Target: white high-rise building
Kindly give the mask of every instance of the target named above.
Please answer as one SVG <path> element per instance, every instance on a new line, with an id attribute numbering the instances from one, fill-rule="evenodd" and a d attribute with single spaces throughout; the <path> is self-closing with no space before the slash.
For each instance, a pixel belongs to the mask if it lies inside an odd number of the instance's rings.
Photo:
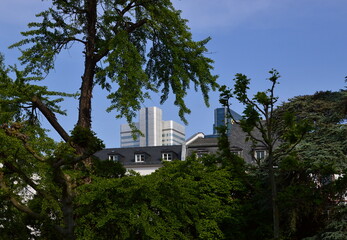
<path id="1" fill-rule="evenodd" d="M 129 124 L 122 124 L 120 129 L 121 143 L 121 147 L 137 147 L 150 146 L 173 145 L 179 145 L 185 143 L 185 127 L 182 125 L 172 120 L 168 121 L 162 121 L 162 109 L 155 107 L 151 107 L 147 108 L 141 108 L 139 116 L 139 122 L 133 124 L 142 132 L 144 136 L 139 136 L 135 141 L 132 136 L 132 132 Z"/>

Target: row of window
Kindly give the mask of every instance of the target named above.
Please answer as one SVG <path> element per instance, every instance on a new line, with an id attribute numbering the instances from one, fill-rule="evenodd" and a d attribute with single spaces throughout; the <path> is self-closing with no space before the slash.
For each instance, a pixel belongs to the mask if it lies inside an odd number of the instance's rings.
<path id="1" fill-rule="evenodd" d="M 254 158 L 257 160 L 261 160 L 265 159 L 267 154 L 266 151 L 267 150 L 255 150 L 254 153 Z M 239 156 L 240 157 L 242 157 L 242 151 L 232 151 L 232 153 Z"/>
<path id="2" fill-rule="evenodd" d="M 254 158 L 257 160 L 261 160 L 265 159 L 267 154 L 265 150 L 255 150 L 254 153 Z M 146 157 L 146 155 L 142 153 L 138 153 L 134 155 L 135 162 L 144 162 Z M 173 157 L 171 153 L 165 152 L 167 153 L 162 153 L 161 158 L 164 161 L 171 161 Z M 109 155 L 109 160 L 115 161 L 119 161 L 119 155 Z M 206 151 L 199 151 L 195 154 L 197 154 L 197 157 L 202 157 L 203 155 L 209 153 Z M 242 151 L 232 151 L 232 153 L 241 157 L 242 157 Z"/>
<path id="3" fill-rule="evenodd" d="M 267 154 L 266 150 L 255 150 L 254 153 L 254 158 L 257 160 L 262 160 L 266 158 Z M 207 151 L 199 151 L 195 154 L 197 154 L 197 157 L 201 157 L 209 152 Z M 234 154 L 240 157 L 242 157 L 242 150 L 238 151 L 230 151 Z"/>
<path id="4" fill-rule="evenodd" d="M 177 139 L 181 141 L 185 141 L 185 139 L 184 135 L 178 135 L 174 133 L 165 133 L 167 134 L 162 134 L 162 136 L 165 140 L 166 137 L 171 137 L 168 139 Z"/>
<path id="5" fill-rule="evenodd" d="M 142 153 L 139 153 L 134 155 L 135 162 L 143 162 L 145 161 L 145 157 L 146 155 Z M 172 153 L 162 153 L 162 158 L 160 158 L 164 161 L 171 161 L 173 158 Z M 119 155 L 109 155 L 109 160 L 114 161 L 119 161 L 120 159 Z"/>

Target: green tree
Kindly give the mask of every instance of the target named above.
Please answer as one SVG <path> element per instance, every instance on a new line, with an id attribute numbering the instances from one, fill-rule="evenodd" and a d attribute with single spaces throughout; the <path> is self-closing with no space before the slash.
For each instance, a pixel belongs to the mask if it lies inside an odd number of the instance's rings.
<path id="1" fill-rule="evenodd" d="M 278 195 L 275 168 L 277 168 L 279 159 L 284 156 L 288 155 L 301 140 L 305 133 L 309 130 L 309 126 L 306 121 L 298 121 L 292 112 L 287 112 L 279 118 L 275 117 L 274 113 L 278 97 L 275 96 L 275 87 L 280 76 L 276 70 L 271 70 L 269 80 L 271 84 L 267 90 L 258 92 L 252 97 L 248 97 L 248 92 L 250 80 L 246 75 L 240 74 L 236 74 L 234 89 L 231 89 L 226 86 L 220 87 L 220 103 L 229 109 L 229 117 L 232 118 L 231 109 L 231 99 L 235 99 L 244 105 L 243 118 L 239 121 L 234 119 L 235 123 L 240 125 L 243 131 L 247 134 L 248 140 L 252 141 L 254 144 L 259 143 L 265 147 L 267 153 L 264 160 L 256 162 L 262 172 L 265 167 L 271 193 L 273 227 L 273 235 L 274 239 L 280 239 L 280 214 L 278 204 Z M 284 120 L 285 124 L 280 125 Z"/>
<path id="2" fill-rule="evenodd" d="M 191 157 L 184 161 L 178 161 L 168 162 L 153 174 L 145 176 L 133 176 L 116 179 L 96 178 L 91 184 L 82 186 L 78 189 L 83 192 L 77 200 L 77 213 L 82 216 L 77 223 L 78 239 L 218 239 L 245 239 L 244 222 L 242 200 L 240 196 L 244 196 L 246 190 L 241 182 L 233 174 L 229 167 L 217 167 L 217 158 L 213 156 L 207 156 L 198 159 Z"/>
<path id="3" fill-rule="evenodd" d="M 280 166 L 281 170 L 279 180 L 281 187 L 281 191 L 279 196 L 282 208 L 286 210 L 283 215 L 283 221 L 289 226 L 286 230 L 288 234 L 297 239 L 301 239 L 322 232 L 327 224 L 331 235 L 332 233 L 331 223 L 337 222 L 334 216 L 341 220 L 343 211 L 338 205 L 344 202 L 347 189 L 346 178 L 347 164 L 347 130 L 346 121 L 347 117 L 346 106 L 347 95 L 345 90 L 335 91 L 337 92 L 324 91 L 318 92 L 312 95 L 308 95 L 296 97 L 283 104 L 276 110 L 278 115 L 282 114 L 286 111 L 295 111 L 298 118 L 305 119 L 313 123 L 311 131 L 305 135 L 301 142 L 296 147 L 294 153 L 281 161 Z M 336 228 L 336 231 L 341 233 L 343 231 Z"/>
<path id="4" fill-rule="evenodd" d="M 2 68 L 0 81 L 6 88 L 1 87 L 1 107 L 2 115 L 12 115 L 1 123 L 1 132 L 4 139 L 10 138 L 17 143 L 14 148 L 9 140 L 3 147 L 6 155 L 1 157 L 1 161 L 11 163 L 17 160 L 14 156 L 16 150 L 21 149 L 32 159 L 28 165 L 37 171 L 41 179 L 39 183 L 31 182 L 31 174 L 19 175 L 26 173 L 21 164 L 14 171 L 24 183 L 36 188 L 39 197 L 32 209 L 22 201 L 18 200 L 14 205 L 18 210 L 23 211 L 41 223 L 38 230 L 51 229 L 52 237 L 74 239 L 75 219 L 79 217 L 75 214 L 73 202 L 76 196 L 76 187 L 90 182 L 93 171 L 91 155 L 104 146 L 91 130 L 91 120 L 93 88 L 97 83 L 109 93 L 108 98 L 111 102 L 109 111 L 116 110 L 119 117 L 125 117 L 130 124 L 144 99 L 149 98 L 150 91 L 161 91 L 161 103 L 166 100 L 171 90 L 175 97 L 175 103 L 179 108 L 179 116 L 185 121 L 184 114 L 191 112 L 183 101 L 188 89 L 193 83 L 196 90 L 200 88 L 206 104 L 208 104 L 208 91 L 216 88 L 216 77 L 211 74 L 212 60 L 204 56 L 207 50 L 205 46 L 209 38 L 199 41 L 193 41 L 185 20 L 180 17 L 180 12 L 174 9 L 169 0 L 57 0 L 53 0 L 51 8 L 37 15 L 42 21 L 29 24 L 30 31 L 22 33 L 25 38 L 12 46 L 12 48 L 28 46 L 22 52 L 20 59 L 25 68 L 23 72 L 14 69 L 17 75 L 15 81 L 8 77 L 8 69 Z M 38 80 L 54 69 L 54 61 L 61 52 L 78 44 L 83 47 L 84 67 L 80 81 L 78 118 L 75 129 L 70 133 L 60 125 L 55 114 L 62 113 L 57 104 L 61 99 L 53 99 L 58 95 L 67 96 L 60 93 L 49 92 L 47 88 L 33 85 L 30 80 Z M 65 142 L 57 145 L 50 144 L 48 153 L 38 147 L 52 142 L 45 137 L 40 138 L 35 132 L 25 131 L 32 122 L 23 119 L 38 120 L 32 116 L 39 111 L 60 135 Z M 16 192 L 10 186 L 11 177 L 6 177 L 1 185 L 10 200 Z M 35 131 L 39 131 L 39 127 L 35 124 Z M 11 103 L 10 108 L 4 106 Z M 22 159 L 30 159 L 23 155 Z"/>

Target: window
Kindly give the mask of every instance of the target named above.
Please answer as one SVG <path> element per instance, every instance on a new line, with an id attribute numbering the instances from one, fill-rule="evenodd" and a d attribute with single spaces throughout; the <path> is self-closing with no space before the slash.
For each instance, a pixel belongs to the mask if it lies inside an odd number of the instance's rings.
<path id="1" fill-rule="evenodd" d="M 254 152 L 254 156 L 256 160 L 261 160 L 265 159 L 266 155 L 266 151 L 264 150 L 257 150 Z"/>
<path id="2" fill-rule="evenodd" d="M 144 162 L 145 158 L 145 155 L 143 154 L 135 154 L 135 162 Z"/>
<path id="3" fill-rule="evenodd" d="M 171 161 L 172 159 L 172 153 L 162 153 L 162 160 L 167 161 Z"/>
<path id="4" fill-rule="evenodd" d="M 242 157 L 242 151 L 231 151 L 231 153 L 237 155 L 237 156 Z"/>
<path id="5" fill-rule="evenodd" d="M 119 155 L 109 155 L 109 160 L 114 161 L 119 161 Z"/>

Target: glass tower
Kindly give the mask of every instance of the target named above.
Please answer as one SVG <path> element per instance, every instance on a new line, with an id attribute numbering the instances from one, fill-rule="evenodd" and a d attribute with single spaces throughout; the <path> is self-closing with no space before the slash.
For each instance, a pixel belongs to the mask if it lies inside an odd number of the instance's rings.
<path id="1" fill-rule="evenodd" d="M 217 127 L 223 126 L 227 126 L 227 134 L 230 134 L 231 125 L 232 121 L 232 118 L 228 116 L 228 109 L 226 108 L 216 108 L 214 111 L 214 116 L 213 133 L 214 135 L 218 135 Z M 239 114 L 232 110 L 231 109 L 231 113 L 233 117 L 235 120 L 239 120 L 243 118 L 239 115 Z"/>

